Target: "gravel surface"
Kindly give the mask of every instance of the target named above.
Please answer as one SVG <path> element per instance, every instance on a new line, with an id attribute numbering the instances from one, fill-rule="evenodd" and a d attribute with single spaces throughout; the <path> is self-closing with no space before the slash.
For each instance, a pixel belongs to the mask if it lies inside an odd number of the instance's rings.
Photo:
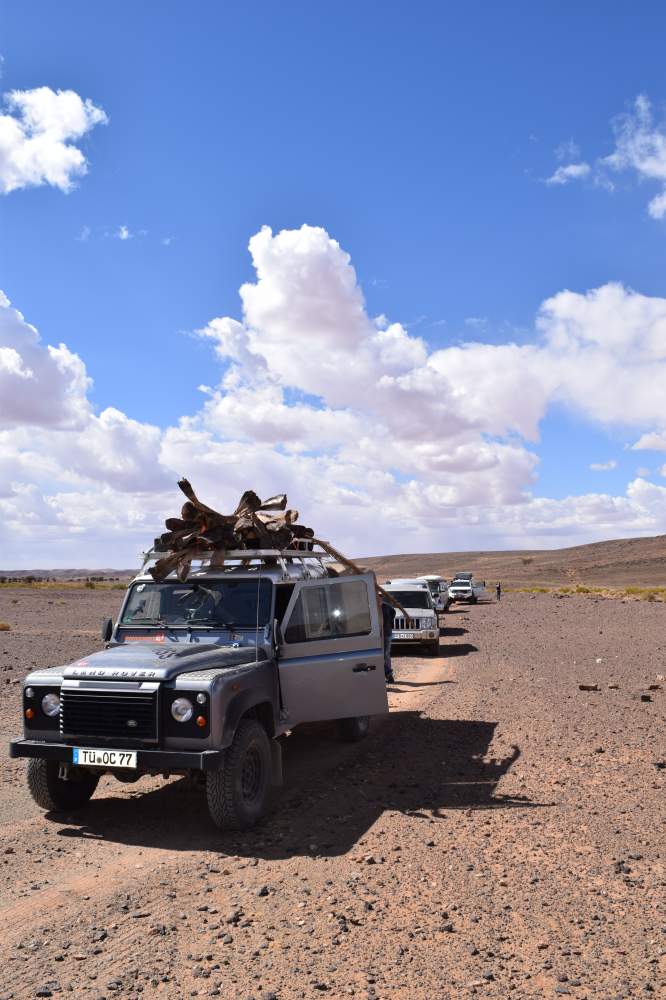
<path id="1" fill-rule="evenodd" d="M 4 761 L 0 798 L 0 997 L 152 998 L 209 997 L 261 1000 L 322 997 L 399 998 L 615 998 L 666 996 L 666 735 L 666 605 L 509 593 L 501 603 L 454 609 L 445 619 L 439 659 L 422 659 L 417 651 L 396 657 L 389 718 L 377 721 L 363 744 L 341 745 L 324 725 L 285 740 L 286 787 L 269 820 L 250 835 L 223 836 L 210 824 L 200 792 L 185 780 L 144 779 L 131 786 L 104 779 L 87 810 L 75 815 L 42 815 L 24 788 L 24 763 Z M 119 592 L 1 589 L 0 617 L 12 630 L 0 633 L 0 724 L 4 745 L 19 727 L 19 679 L 34 664 L 55 664 L 98 649 L 99 622 L 119 606 Z"/>

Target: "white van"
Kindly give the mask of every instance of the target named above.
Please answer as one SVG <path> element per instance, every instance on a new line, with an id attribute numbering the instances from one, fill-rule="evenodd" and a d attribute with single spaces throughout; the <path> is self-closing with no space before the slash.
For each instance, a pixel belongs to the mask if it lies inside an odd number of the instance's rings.
<path id="1" fill-rule="evenodd" d="M 451 603 L 448 592 L 449 581 L 441 576 L 433 574 L 427 574 L 416 578 L 418 582 L 422 581 L 426 583 L 430 590 L 436 610 L 441 613 L 446 612 Z"/>

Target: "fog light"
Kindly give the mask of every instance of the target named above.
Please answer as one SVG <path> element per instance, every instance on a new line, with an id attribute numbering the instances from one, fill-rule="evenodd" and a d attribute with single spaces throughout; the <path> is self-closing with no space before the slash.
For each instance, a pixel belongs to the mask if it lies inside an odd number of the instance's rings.
<path id="1" fill-rule="evenodd" d="M 196 723 L 198 727 L 203 728 L 206 726 L 206 722 L 207 722 L 206 718 L 200 715 L 196 717 Z"/>
<path id="2" fill-rule="evenodd" d="M 58 694 L 52 692 L 45 695 L 42 700 L 41 705 L 44 714 L 50 717 L 54 717 L 58 715 L 60 710 L 60 699 Z"/>
<path id="3" fill-rule="evenodd" d="M 31 699 L 34 697 L 34 692 L 33 688 L 29 687 L 26 687 L 24 693 L 24 694 L 26 698 Z"/>
<path id="4" fill-rule="evenodd" d="M 25 715 L 26 719 L 31 720 L 34 718 L 35 714 L 34 710 L 31 708 L 29 708 L 25 710 Z"/>
<path id="5" fill-rule="evenodd" d="M 196 697 L 196 700 L 198 704 L 204 704 L 206 701 L 206 696 L 203 692 L 199 692 Z"/>

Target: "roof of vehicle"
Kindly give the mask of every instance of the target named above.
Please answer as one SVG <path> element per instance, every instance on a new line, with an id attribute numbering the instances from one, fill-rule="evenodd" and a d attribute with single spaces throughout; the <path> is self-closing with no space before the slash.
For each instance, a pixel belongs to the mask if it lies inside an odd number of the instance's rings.
<path id="1" fill-rule="evenodd" d="M 385 584 L 384 589 L 388 591 L 421 592 L 429 592 L 428 588 L 421 584 L 410 582 L 393 581 Z"/>
<path id="2" fill-rule="evenodd" d="M 414 589 L 426 589 L 427 586 L 426 581 L 420 578 L 397 578 L 392 580 L 386 581 L 386 586 L 412 587 Z"/>
<path id="3" fill-rule="evenodd" d="M 448 579 L 440 575 L 432 574 L 423 574 L 415 579 L 431 582 L 436 582 L 445 581 Z"/>
<path id="4" fill-rule="evenodd" d="M 215 565 L 216 552 L 203 553 L 201 558 L 193 560 L 185 582 L 207 579 L 250 578 L 255 579 L 259 577 L 276 582 L 295 582 L 299 580 L 326 578 L 330 576 L 328 568 L 333 562 L 323 552 L 310 550 L 228 550 L 224 557 L 224 564 Z M 165 556 L 164 552 L 151 550 L 144 554 L 142 568 L 132 582 L 154 582 L 149 567 Z M 181 583 L 175 568 L 163 581 L 170 583 Z"/>
<path id="5" fill-rule="evenodd" d="M 471 580 L 474 574 L 471 572 L 459 572 L 461 573 L 456 573 L 453 579 L 454 581 L 461 580 Z"/>

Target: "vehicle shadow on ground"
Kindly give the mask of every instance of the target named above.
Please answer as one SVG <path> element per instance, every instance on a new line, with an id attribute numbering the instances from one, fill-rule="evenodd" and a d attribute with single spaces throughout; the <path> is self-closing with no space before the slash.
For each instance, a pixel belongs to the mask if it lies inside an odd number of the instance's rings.
<path id="1" fill-rule="evenodd" d="M 474 652 L 478 652 L 478 647 L 470 643 L 449 644 L 441 643 L 440 641 L 438 656 L 443 657 L 453 657 L 464 656 Z"/>
<path id="2" fill-rule="evenodd" d="M 448 637 L 461 636 L 468 633 L 468 629 L 461 627 L 454 627 L 440 626 L 439 631 L 441 637 Z"/>
<path id="3" fill-rule="evenodd" d="M 444 821 L 451 810 L 479 810 L 535 807 L 528 799 L 498 794 L 496 785 L 521 754 L 516 746 L 504 760 L 486 759 L 496 726 L 496 722 L 430 719 L 417 712 L 394 712 L 379 724 L 365 743 L 356 746 L 336 742 L 334 727 L 321 725 L 293 735 L 284 741 L 285 788 L 272 814 L 258 828 L 241 834 L 221 833 L 208 818 L 204 794 L 186 780 L 175 781 L 131 799 L 111 797 L 95 798 L 79 816 L 67 816 L 70 825 L 57 831 L 60 836 L 100 839 L 112 842 L 180 851 L 215 851 L 221 854 L 278 859 L 300 856 L 340 856 L 355 848 L 385 811 L 396 811 L 428 823 L 429 833 L 434 830 L 429 820 Z M 51 817 L 62 822 L 62 815 Z"/>

